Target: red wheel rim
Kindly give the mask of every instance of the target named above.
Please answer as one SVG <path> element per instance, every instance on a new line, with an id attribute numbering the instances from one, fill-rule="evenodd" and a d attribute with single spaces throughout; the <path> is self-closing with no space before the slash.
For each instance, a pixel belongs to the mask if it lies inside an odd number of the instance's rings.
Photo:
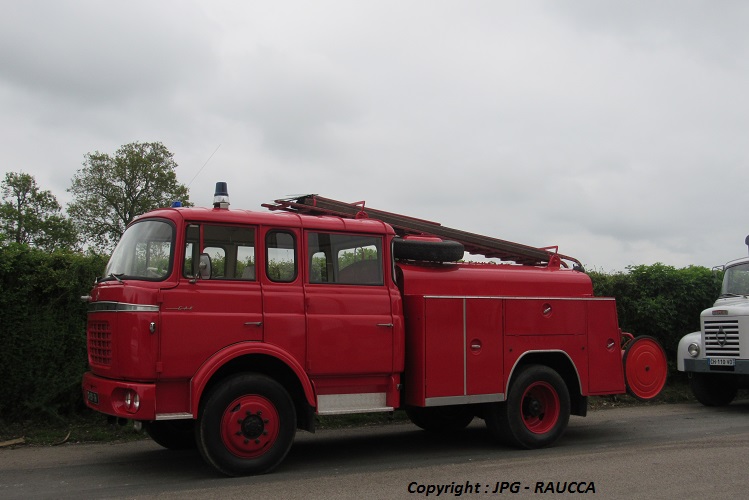
<path id="1" fill-rule="evenodd" d="M 627 349 L 624 360 L 625 373 L 627 386 L 631 395 L 642 400 L 648 400 L 657 396 L 665 385 L 668 369 L 665 353 L 658 342 L 653 339 L 645 337 L 641 337 L 634 340 Z"/>
<path id="2" fill-rule="evenodd" d="M 225 409 L 221 422 L 221 439 L 228 450 L 233 454 L 241 458 L 254 458 L 262 455 L 268 451 L 276 440 L 279 433 L 279 415 L 274 405 L 267 399 L 258 395 L 247 395 L 236 399 Z"/>
<path id="3" fill-rule="evenodd" d="M 539 381 L 532 384 L 528 387 L 523 395 L 521 412 L 523 421 L 527 429 L 536 434 L 542 434 L 550 431 L 556 424 L 560 415 L 560 403 L 558 394 L 550 383 Z"/>

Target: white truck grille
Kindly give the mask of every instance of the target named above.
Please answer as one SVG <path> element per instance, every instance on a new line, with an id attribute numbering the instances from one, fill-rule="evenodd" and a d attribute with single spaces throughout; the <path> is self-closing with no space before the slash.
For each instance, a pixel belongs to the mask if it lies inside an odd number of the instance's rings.
<path id="1" fill-rule="evenodd" d="M 705 356 L 739 357 L 740 353 L 740 336 L 738 320 L 733 320 L 725 319 L 723 320 L 705 320 L 703 328 L 705 345 Z"/>

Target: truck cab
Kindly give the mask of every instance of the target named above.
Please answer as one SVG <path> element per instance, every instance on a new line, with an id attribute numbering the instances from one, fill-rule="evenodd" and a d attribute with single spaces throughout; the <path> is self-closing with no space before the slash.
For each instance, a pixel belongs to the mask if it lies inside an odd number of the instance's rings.
<path id="1" fill-rule="evenodd" d="M 702 311 L 700 316 L 701 330 L 686 335 L 679 341 L 677 369 L 689 375 L 691 390 L 699 402 L 707 406 L 723 406 L 731 403 L 735 397 L 739 388 L 749 387 L 749 256 L 729 262 L 723 268 L 724 272 L 720 295 L 712 307 Z M 745 241 L 749 246 L 749 235 Z"/>

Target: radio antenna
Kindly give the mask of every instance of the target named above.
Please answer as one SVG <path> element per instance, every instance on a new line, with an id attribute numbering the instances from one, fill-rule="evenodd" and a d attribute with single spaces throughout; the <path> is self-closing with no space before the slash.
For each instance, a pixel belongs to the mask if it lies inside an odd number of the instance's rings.
<path id="1" fill-rule="evenodd" d="M 187 185 L 188 189 L 192 183 L 197 177 L 215 154 L 218 150 L 220 148 L 221 144 L 220 143 L 217 147 L 202 166 L 199 170 Z"/>

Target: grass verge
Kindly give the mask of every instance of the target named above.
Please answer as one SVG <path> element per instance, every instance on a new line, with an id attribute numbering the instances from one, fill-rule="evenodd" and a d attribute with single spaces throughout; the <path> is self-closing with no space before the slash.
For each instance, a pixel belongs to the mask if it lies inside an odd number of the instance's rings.
<path id="1" fill-rule="evenodd" d="M 35 422 L 31 421 L 7 424 L 0 422 L 0 444 L 21 439 L 24 441 L 13 446 L 23 445 L 40 446 L 51 446 L 69 443 L 116 442 L 130 441 L 149 438 L 144 432 L 135 430 L 132 422 L 128 422 L 124 425 L 109 421 L 106 416 L 92 411 L 86 411 L 82 414 L 63 419 L 58 422 Z"/>

